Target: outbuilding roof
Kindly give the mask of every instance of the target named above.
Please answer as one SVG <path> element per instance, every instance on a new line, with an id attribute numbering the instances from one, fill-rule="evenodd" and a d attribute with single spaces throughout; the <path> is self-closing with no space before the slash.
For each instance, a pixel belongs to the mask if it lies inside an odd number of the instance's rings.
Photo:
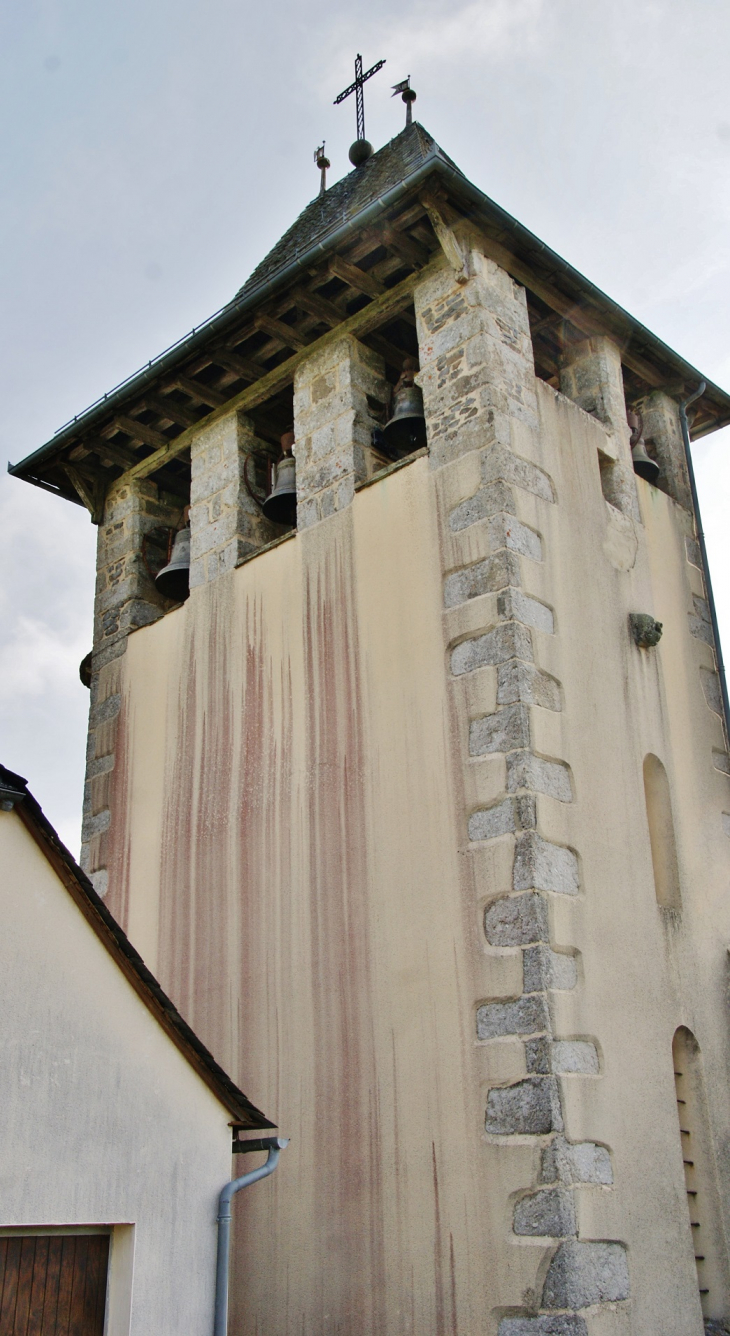
<path id="1" fill-rule="evenodd" d="M 627 399 L 631 404 L 656 387 L 680 399 L 705 379 L 707 388 L 695 407 L 693 435 L 699 437 L 730 422 L 730 395 L 711 382 L 470 182 L 420 124 L 414 122 L 372 157 L 308 205 L 227 306 L 59 430 L 53 438 L 10 470 L 14 475 L 87 506 L 98 521 L 108 483 L 119 478 L 153 477 L 162 489 L 187 500 L 190 442 L 200 426 L 234 410 L 259 413 L 257 432 L 273 443 L 292 405 L 277 405 L 275 396 L 290 386 L 299 362 L 333 334 L 352 333 L 384 356 L 389 376 L 396 381 L 404 357 L 416 351 L 412 314 L 413 290 L 422 272 L 441 251 L 434 224 L 433 200 L 448 227 L 467 221 L 480 230 L 485 250 L 526 288 L 537 374 L 557 386 L 564 333 L 608 334 L 621 348 Z"/>
<path id="2" fill-rule="evenodd" d="M 141 999 L 175 1045 L 231 1115 L 238 1128 L 265 1129 L 275 1127 L 251 1102 L 219 1065 L 170 1000 L 103 902 L 90 881 L 63 843 L 30 791 L 24 778 L 0 764 L 0 808 L 15 810 L 96 934 Z"/>

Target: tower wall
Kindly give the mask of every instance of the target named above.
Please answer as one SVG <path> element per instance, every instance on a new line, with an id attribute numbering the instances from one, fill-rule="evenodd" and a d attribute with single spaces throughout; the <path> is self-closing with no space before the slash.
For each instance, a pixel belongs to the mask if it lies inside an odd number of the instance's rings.
<path id="1" fill-rule="evenodd" d="M 535 379 L 524 292 L 472 243 L 464 271 L 442 267 L 424 278 L 415 298 L 430 452 L 345 495 L 339 508 L 251 561 L 193 589 L 188 604 L 131 636 L 119 669 L 119 735 L 126 765 L 111 779 L 111 819 L 124 834 L 109 859 L 109 903 L 199 1035 L 292 1141 L 273 1180 L 248 1194 L 237 1213 L 235 1331 L 243 1333 L 460 1333 L 464 1336 L 702 1336 L 702 1319 L 678 1120 L 672 1042 L 680 1025 L 692 1032 L 706 1072 L 705 1210 L 720 1245 L 705 1315 L 730 1312 L 726 1246 L 730 1118 L 725 990 L 730 917 L 727 898 L 729 773 L 705 597 L 689 511 L 630 472 L 618 352 L 603 338 L 567 351 L 562 384 L 583 406 Z M 658 903 L 643 775 L 646 756 L 658 757 L 667 775 L 681 908 Z M 640 650 L 628 629 L 631 612 L 649 613 L 664 624 L 658 646 Z M 680 482 L 670 408 L 654 404 L 656 426 Z M 613 500 L 606 500 L 606 460 L 615 467 Z"/>

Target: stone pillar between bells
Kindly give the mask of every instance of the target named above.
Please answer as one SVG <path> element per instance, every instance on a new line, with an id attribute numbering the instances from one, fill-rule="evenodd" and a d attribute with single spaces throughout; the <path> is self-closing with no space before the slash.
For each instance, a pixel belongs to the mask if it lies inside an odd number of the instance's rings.
<path id="1" fill-rule="evenodd" d="M 566 343 L 560 373 L 560 391 L 603 424 L 607 433 L 605 449 L 601 451 L 600 465 L 603 494 L 608 502 L 638 522 L 640 517 L 630 444 L 630 431 L 627 421 L 620 349 L 612 340 L 604 336 L 594 336 L 574 344 Z"/>
<path id="2" fill-rule="evenodd" d="M 642 415 L 644 437 L 647 442 L 653 443 L 656 461 L 660 469 L 657 485 L 687 510 L 692 511 L 692 504 L 679 413 L 678 403 L 661 389 L 649 394 L 638 406 Z"/>
<path id="3" fill-rule="evenodd" d="M 294 383 L 294 416 L 299 530 L 308 527 L 347 507 L 352 501 L 356 484 L 365 480 L 386 463 L 372 448 L 372 430 L 378 419 L 373 415 L 385 408 L 389 393 L 382 358 L 351 336 L 345 336 L 305 360 L 296 371 Z"/>
<path id="4" fill-rule="evenodd" d="M 183 501 L 162 491 L 151 480 L 113 483 L 107 495 L 97 541 L 97 573 L 86 777 L 83 808 L 81 865 L 90 873 L 100 893 L 106 891 L 105 844 L 111 820 L 110 791 L 113 783 L 116 755 L 117 718 L 120 707 L 121 660 L 131 632 L 160 618 L 171 605 L 157 591 L 145 561 L 145 541 L 154 529 L 177 529 L 182 519 Z M 149 559 L 159 558 L 159 546 L 149 551 Z"/>
<path id="5" fill-rule="evenodd" d="M 245 558 L 286 532 L 285 527 L 266 520 L 247 488 L 244 473 L 248 456 L 260 453 L 267 447 L 257 438 L 252 422 L 243 415 L 233 412 L 201 430 L 194 438 L 191 447 L 191 559 L 190 590 L 210 582 L 236 567 Z M 253 487 L 253 467 L 249 464 L 249 478 Z"/>

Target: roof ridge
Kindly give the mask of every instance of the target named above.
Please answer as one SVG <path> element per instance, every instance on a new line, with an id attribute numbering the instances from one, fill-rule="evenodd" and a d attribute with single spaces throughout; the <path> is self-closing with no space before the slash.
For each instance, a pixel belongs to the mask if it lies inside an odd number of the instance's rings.
<path id="1" fill-rule="evenodd" d="M 232 304 L 249 295 L 283 269 L 300 253 L 316 244 L 323 244 L 331 233 L 344 223 L 350 221 L 376 201 L 386 191 L 407 178 L 430 158 L 439 159 L 463 175 L 420 122 L 414 120 L 360 166 L 353 169 L 305 206 L 293 223 L 269 251 L 236 294 Z"/>

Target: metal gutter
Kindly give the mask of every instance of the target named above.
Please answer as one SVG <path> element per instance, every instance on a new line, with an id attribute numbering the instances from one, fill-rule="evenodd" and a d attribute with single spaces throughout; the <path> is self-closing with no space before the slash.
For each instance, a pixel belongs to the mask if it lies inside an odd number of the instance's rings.
<path id="1" fill-rule="evenodd" d="M 79 430 L 87 427 L 126 400 L 130 392 L 138 393 L 169 367 L 174 367 L 178 361 L 187 359 L 198 347 L 204 347 L 211 336 L 223 330 L 250 308 L 261 303 L 281 286 L 285 286 L 303 269 L 307 268 L 324 253 L 337 247 L 355 230 L 367 225 L 372 218 L 393 206 L 400 198 L 429 174 L 437 163 L 446 165 L 438 153 L 432 152 L 416 171 L 391 188 L 333 232 L 329 233 L 245 296 L 226 305 L 139 372 L 135 373 L 59 430 L 50 441 L 16 465 L 8 465 L 8 472 L 16 476 L 49 456 L 60 446 L 74 439 Z"/>
<path id="2" fill-rule="evenodd" d="M 592 299 L 592 304 L 627 327 L 631 335 L 642 339 L 655 355 L 668 361 L 683 378 L 693 381 L 702 379 L 701 374 L 668 346 L 468 180 L 435 146 L 417 169 L 315 243 L 240 299 L 236 298 L 138 372 L 132 375 L 58 431 L 51 440 L 16 465 L 8 464 L 8 472 L 18 477 L 54 454 L 57 449 L 74 439 L 79 431 L 87 428 L 125 401 L 130 393 L 138 393 L 165 371 L 206 346 L 210 337 L 225 329 L 248 310 L 264 301 L 323 255 L 341 244 L 354 232 L 391 207 L 435 171 L 447 179 L 457 193 L 471 201 L 477 212 L 504 229 L 515 240 L 533 254 L 543 257 L 554 273 L 562 274 Z M 710 381 L 705 381 L 707 389 L 723 403 L 730 422 L 730 395 Z"/>
<path id="3" fill-rule="evenodd" d="M 679 404 L 680 419 L 698 540 L 714 642 L 714 649 L 716 658 L 723 710 L 726 743 L 730 742 L 730 702 L 728 698 L 728 690 L 713 589 L 692 459 L 689 424 L 686 409 L 703 395 L 706 383 L 702 380 L 696 391 Z"/>

